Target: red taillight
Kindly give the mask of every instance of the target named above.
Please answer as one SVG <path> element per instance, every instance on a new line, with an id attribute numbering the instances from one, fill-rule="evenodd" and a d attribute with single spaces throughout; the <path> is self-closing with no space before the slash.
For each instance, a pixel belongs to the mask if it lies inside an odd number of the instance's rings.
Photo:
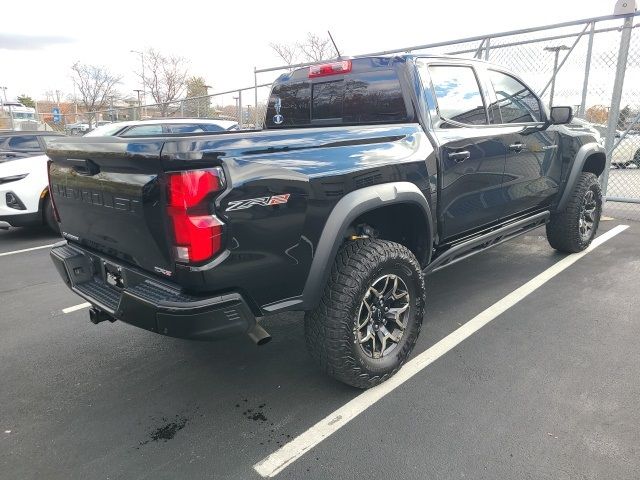
<path id="1" fill-rule="evenodd" d="M 49 197 L 51 201 L 52 206 L 54 215 L 56 222 L 60 223 L 60 217 L 56 206 L 52 188 L 51 180 L 51 176 L 50 172 L 51 168 L 53 162 L 50 160 L 48 160 L 47 165 L 48 182 L 49 188 L 48 186 L 49 192 Z"/>
<path id="2" fill-rule="evenodd" d="M 216 193 L 222 191 L 224 187 L 224 176 L 220 168 L 168 173 L 168 213 L 171 220 L 175 242 L 175 253 L 177 261 L 188 262 L 201 262 L 212 258 L 221 248 L 223 224 L 210 210 L 210 205 Z"/>
<path id="3" fill-rule="evenodd" d="M 334 62 L 326 64 L 315 65 L 309 66 L 308 78 L 312 78 L 347 73 L 351 72 L 352 68 L 352 64 L 351 60 L 346 60 L 342 61 Z"/>

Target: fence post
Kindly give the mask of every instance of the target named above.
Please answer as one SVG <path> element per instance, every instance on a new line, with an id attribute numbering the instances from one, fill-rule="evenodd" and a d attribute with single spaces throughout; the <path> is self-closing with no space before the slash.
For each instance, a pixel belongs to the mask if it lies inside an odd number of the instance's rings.
<path id="1" fill-rule="evenodd" d="M 257 76 L 256 67 L 254 67 L 254 128 L 258 128 L 258 83 Z"/>
<path id="2" fill-rule="evenodd" d="M 603 195 L 606 200 L 607 187 L 611 162 L 611 156 L 610 151 L 614 145 L 616 128 L 619 119 L 620 109 L 626 71 L 629 50 L 633 26 L 633 15 L 625 18 L 623 24 L 615 78 L 611 103 L 609 114 L 607 132 L 605 140 L 605 150 L 607 154 L 605 169 L 601 178 L 601 184 Z"/>
<path id="3" fill-rule="evenodd" d="M 595 22 L 592 22 L 590 31 L 589 36 L 588 47 L 586 57 L 584 78 L 582 94 L 580 107 L 579 109 L 578 116 L 583 117 L 585 116 L 589 79 L 593 47 L 595 26 Z"/>
<path id="4" fill-rule="evenodd" d="M 243 130 L 243 117 L 242 96 L 242 90 L 238 90 L 238 115 L 239 119 L 238 121 L 239 129 Z"/>
<path id="5" fill-rule="evenodd" d="M 184 102 L 182 99 L 180 102 L 180 108 L 181 116 L 183 119 L 185 115 L 184 114 Z"/>

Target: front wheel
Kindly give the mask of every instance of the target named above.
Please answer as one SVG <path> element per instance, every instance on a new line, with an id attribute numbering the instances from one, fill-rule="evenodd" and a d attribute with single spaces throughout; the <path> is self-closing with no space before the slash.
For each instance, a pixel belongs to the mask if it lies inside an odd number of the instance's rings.
<path id="1" fill-rule="evenodd" d="M 553 213 L 546 228 L 549 244 L 557 250 L 569 253 L 574 253 L 582 251 L 590 245 L 597 231 L 602 211 L 602 191 L 597 176 L 588 172 L 582 172 L 563 211 Z"/>
<path id="2" fill-rule="evenodd" d="M 347 243 L 339 251 L 319 306 L 305 315 L 305 333 L 307 346 L 311 355 L 324 372 L 347 384 L 360 388 L 368 388 L 383 382 L 397 372 L 407 359 L 416 343 L 423 319 L 426 293 L 424 278 L 419 264 L 415 257 L 406 247 L 390 241 L 371 239 L 365 239 Z"/>

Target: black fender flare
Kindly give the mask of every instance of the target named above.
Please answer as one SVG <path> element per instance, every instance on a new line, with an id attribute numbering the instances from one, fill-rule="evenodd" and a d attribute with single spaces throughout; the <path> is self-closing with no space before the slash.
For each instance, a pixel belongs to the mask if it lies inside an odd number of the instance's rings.
<path id="1" fill-rule="evenodd" d="M 597 176 L 600 176 L 606 167 L 606 156 L 605 149 L 599 144 L 594 142 L 583 145 L 578 151 L 573 163 L 559 201 L 556 208 L 559 212 L 564 209 L 568 201 L 581 173 L 583 172 L 588 158 L 595 154 L 598 155 L 604 155 L 601 166 L 599 161 L 595 172 Z"/>
<path id="2" fill-rule="evenodd" d="M 331 271 L 337 252 L 343 241 L 348 228 L 357 217 L 376 208 L 393 204 L 406 203 L 418 205 L 424 213 L 428 229 L 427 236 L 427 263 L 429 262 L 433 244 L 434 226 L 430 206 L 424 194 L 415 184 L 408 182 L 394 182 L 366 187 L 349 193 L 339 200 L 329 216 L 319 239 L 302 295 L 302 310 L 309 310 L 315 308 L 319 303 L 327 280 Z"/>

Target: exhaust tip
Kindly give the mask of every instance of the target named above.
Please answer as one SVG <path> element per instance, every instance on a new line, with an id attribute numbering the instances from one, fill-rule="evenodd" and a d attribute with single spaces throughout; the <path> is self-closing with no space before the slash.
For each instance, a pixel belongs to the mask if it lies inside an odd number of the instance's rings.
<path id="1" fill-rule="evenodd" d="M 272 338 L 269 333 L 264 330 L 257 322 L 247 333 L 249 337 L 256 345 L 261 346 L 266 344 L 270 342 Z"/>

